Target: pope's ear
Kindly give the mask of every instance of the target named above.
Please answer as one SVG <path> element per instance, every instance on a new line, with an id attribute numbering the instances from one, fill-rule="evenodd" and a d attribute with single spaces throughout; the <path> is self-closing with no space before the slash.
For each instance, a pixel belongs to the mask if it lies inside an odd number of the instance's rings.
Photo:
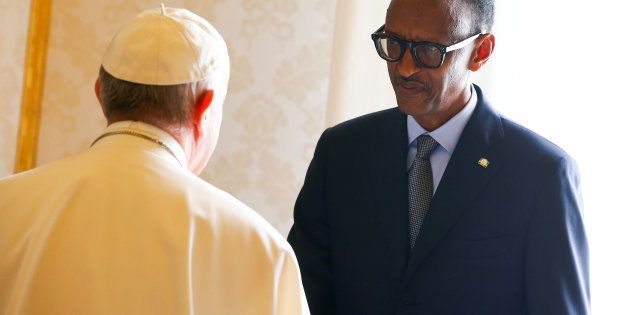
<path id="1" fill-rule="evenodd" d="M 205 134 L 206 130 L 205 131 L 206 126 L 203 122 L 208 116 L 210 114 L 209 111 L 211 105 L 214 97 L 214 90 L 206 90 L 198 99 L 197 103 L 195 105 L 193 117 L 193 124 L 195 139 L 199 139 Z"/>
<path id="2" fill-rule="evenodd" d="M 480 35 L 481 42 L 475 46 L 475 50 L 473 53 L 473 58 L 471 59 L 470 70 L 474 71 L 478 71 L 489 59 L 493 52 L 495 45 L 495 36 L 491 33 Z"/>
<path id="3" fill-rule="evenodd" d="M 101 94 L 101 85 L 100 78 L 97 78 L 94 85 L 94 91 L 99 103 L 101 107 L 102 112 L 105 117 L 107 117 L 105 108 L 102 101 Z"/>
<path id="4" fill-rule="evenodd" d="M 102 104 L 101 98 L 100 85 L 100 78 L 97 78 L 94 85 L 94 91 L 97 98 L 99 102 L 100 103 Z"/>

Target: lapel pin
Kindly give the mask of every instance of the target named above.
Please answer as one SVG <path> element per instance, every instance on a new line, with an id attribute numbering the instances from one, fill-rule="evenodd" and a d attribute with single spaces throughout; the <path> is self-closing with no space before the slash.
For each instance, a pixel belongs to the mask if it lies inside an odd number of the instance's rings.
<path id="1" fill-rule="evenodd" d="M 479 159 L 477 163 L 479 163 L 477 164 L 484 168 L 488 168 L 490 164 L 490 163 L 486 158 L 482 158 L 480 159 Z"/>

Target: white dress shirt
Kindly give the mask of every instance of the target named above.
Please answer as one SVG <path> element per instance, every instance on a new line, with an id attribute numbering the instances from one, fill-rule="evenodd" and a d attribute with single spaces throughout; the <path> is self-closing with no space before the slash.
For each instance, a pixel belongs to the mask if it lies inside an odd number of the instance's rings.
<path id="1" fill-rule="evenodd" d="M 469 100 L 461 111 L 440 127 L 430 132 L 423 128 L 412 116 L 408 115 L 407 118 L 408 143 L 407 170 L 409 171 L 417 152 L 417 137 L 424 134 L 429 135 L 439 143 L 438 147 L 434 150 L 430 157 L 433 177 L 433 193 L 436 191 L 450 159 L 456 147 L 464 128 L 468 122 L 476 106 L 477 101 L 477 97 L 475 89 L 471 87 L 472 94 Z"/>

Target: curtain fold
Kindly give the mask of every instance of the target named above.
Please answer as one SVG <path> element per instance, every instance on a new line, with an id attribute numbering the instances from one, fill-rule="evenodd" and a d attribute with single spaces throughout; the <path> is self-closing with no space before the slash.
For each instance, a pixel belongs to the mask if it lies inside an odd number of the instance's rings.
<path id="1" fill-rule="evenodd" d="M 396 106 L 394 94 L 390 84 L 385 61 L 377 55 L 370 34 L 384 24 L 386 11 L 390 0 L 343 0 L 337 2 L 337 11 L 333 38 L 332 67 L 330 77 L 330 83 L 325 122 L 326 126 L 331 126 L 354 117 L 382 109 Z"/>

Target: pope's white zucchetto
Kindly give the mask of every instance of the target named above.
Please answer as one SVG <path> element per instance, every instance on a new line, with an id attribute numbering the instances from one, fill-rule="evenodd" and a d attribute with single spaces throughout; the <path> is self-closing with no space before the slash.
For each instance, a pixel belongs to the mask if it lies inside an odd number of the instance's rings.
<path id="1" fill-rule="evenodd" d="M 146 85 L 171 85 L 182 84 L 200 81 L 210 77 L 221 67 L 229 67 L 229 61 L 225 41 L 210 23 L 193 13 L 184 9 L 170 8 L 162 6 L 161 8 L 144 11 L 124 25 L 117 33 L 110 43 L 102 61 L 102 65 L 107 72 L 116 78 L 123 80 Z"/>

